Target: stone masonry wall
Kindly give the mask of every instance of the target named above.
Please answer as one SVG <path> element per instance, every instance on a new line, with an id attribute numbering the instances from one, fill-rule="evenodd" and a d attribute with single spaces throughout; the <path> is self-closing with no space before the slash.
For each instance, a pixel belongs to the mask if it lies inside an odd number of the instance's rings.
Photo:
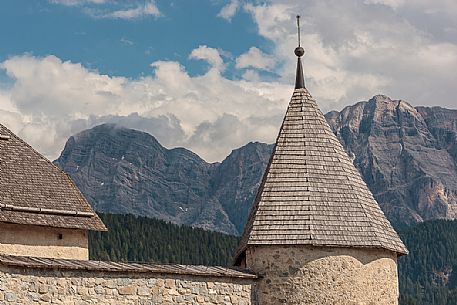
<path id="1" fill-rule="evenodd" d="M 71 259 L 87 260 L 89 255 L 88 250 L 88 237 L 87 230 L 71 229 L 55 228 L 40 226 L 0 223 L 0 254 L 24 256 L 47 257 Z"/>
<path id="2" fill-rule="evenodd" d="M 31 305 L 44 304 L 60 304 L 83 305 L 98 304 L 105 305 L 118 305 L 122 304 L 149 305 L 161 304 L 166 305 L 191 305 L 230 304 L 249 305 L 253 304 L 251 295 L 255 285 L 255 281 L 251 279 L 210 277 L 186 275 L 160 274 L 117 273 L 92 271 L 56 271 L 44 269 L 36 269 L 0 266 L 0 304 L 4 305 L 11 304 Z"/>
<path id="3" fill-rule="evenodd" d="M 385 250 L 314 247 L 272 246 L 259 246 L 255 247 L 248 247 L 246 255 L 246 263 L 248 268 L 261 276 L 258 286 L 258 303 L 264 305 L 283 304 L 294 305 L 298 304 L 341 305 L 397 305 L 399 295 L 396 258 L 396 254 Z"/>

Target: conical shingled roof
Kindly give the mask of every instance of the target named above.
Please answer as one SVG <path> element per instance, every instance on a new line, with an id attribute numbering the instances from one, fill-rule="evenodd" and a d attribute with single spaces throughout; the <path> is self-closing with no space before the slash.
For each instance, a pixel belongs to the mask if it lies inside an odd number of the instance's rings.
<path id="1" fill-rule="evenodd" d="M 407 254 L 406 248 L 384 214 L 339 141 L 331 130 L 316 102 L 304 87 L 295 89 L 289 105 L 272 154 L 246 226 L 237 255 L 238 260 L 248 245 L 303 245 L 343 247 L 383 248 L 401 254 Z"/>
<path id="2" fill-rule="evenodd" d="M 0 123 L 0 222 L 17 224 L 32 225 L 102 231 L 106 231 L 106 227 L 91 207 L 69 176 L 9 130 Z"/>

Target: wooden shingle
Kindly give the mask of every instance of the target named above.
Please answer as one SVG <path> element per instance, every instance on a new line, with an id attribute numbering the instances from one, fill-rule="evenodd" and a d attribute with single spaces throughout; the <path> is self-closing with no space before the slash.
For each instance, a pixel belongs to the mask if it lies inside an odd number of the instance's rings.
<path id="1" fill-rule="evenodd" d="M 0 124 L 0 170 L 0 222 L 19 224 L 81 229 L 101 231 L 105 231 L 106 227 L 91 207 L 69 176 L 5 127 Z"/>
<path id="2" fill-rule="evenodd" d="M 384 214 L 339 141 L 331 130 L 322 113 L 306 88 L 297 88 L 294 92 L 278 136 L 276 143 L 253 206 L 236 257 L 240 257 L 249 245 L 307 245 L 339 247 L 384 248 L 400 255 L 407 254 L 408 251 Z"/>

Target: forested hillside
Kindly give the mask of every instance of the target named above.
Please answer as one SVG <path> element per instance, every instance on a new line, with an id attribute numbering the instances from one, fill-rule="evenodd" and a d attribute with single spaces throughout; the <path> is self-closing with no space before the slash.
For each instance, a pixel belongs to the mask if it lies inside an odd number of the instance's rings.
<path id="1" fill-rule="evenodd" d="M 401 234 L 402 239 L 408 247 L 410 254 L 399 259 L 399 269 L 401 300 L 400 305 L 453 305 L 457 304 L 457 221 L 451 221 L 440 220 L 422 223 Z"/>
<path id="2" fill-rule="evenodd" d="M 109 232 L 93 232 L 89 235 L 90 251 L 90 258 L 94 260 L 129 261 L 186 264 L 221 265 L 230 265 L 231 256 L 238 243 L 237 237 L 211 231 L 168 223 L 160 220 L 130 215 L 99 214 L 101 218 L 108 228 Z"/>
<path id="3" fill-rule="evenodd" d="M 191 227 L 172 224 L 165 221 L 130 215 L 122 215 L 100 214 L 102 219 L 109 229 L 109 232 L 92 232 L 90 238 L 91 260 L 136 261 L 166 263 L 218 265 L 230 265 L 231 257 L 238 243 L 237 237 Z M 400 300 L 400 305 L 457 305 L 457 221 L 448 221 L 438 220 L 420 224 L 400 234 L 411 253 L 407 256 L 399 258 Z"/>

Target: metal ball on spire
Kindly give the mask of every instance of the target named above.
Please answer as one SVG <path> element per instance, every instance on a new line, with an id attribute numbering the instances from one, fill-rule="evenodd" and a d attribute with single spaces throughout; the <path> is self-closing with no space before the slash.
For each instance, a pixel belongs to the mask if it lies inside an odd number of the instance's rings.
<path id="1" fill-rule="evenodd" d="M 301 47 L 297 47 L 294 51 L 295 55 L 299 57 L 303 56 L 305 52 L 305 50 Z"/>

